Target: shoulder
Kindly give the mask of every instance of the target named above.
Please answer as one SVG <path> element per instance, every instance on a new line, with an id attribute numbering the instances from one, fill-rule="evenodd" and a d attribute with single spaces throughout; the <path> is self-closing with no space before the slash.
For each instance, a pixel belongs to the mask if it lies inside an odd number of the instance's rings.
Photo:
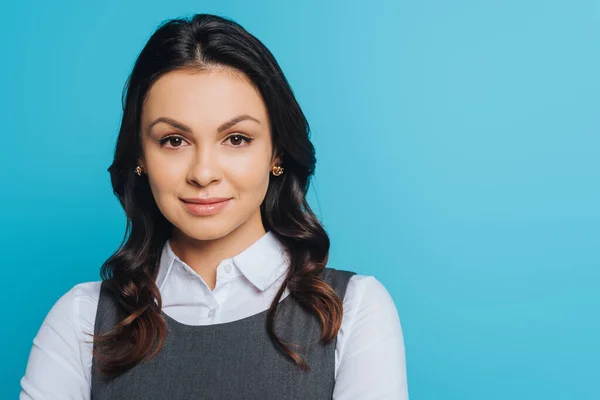
<path id="1" fill-rule="evenodd" d="M 56 386 L 54 382 L 62 382 L 67 376 L 73 379 L 73 385 L 85 387 L 90 381 L 92 335 L 94 330 L 97 303 L 98 303 L 101 281 L 78 283 L 60 296 L 47 313 L 34 339 L 25 375 L 21 382 L 25 390 L 63 390 Z"/>
<path id="2" fill-rule="evenodd" d="M 86 282 L 79 283 L 73 286 L 66 294 L 71 293 L 72 297 L 80 301 L 85 300 L 98 302 L 102 281 L 90 281 Z"/>
<path id="3" fill-rule="evenodd" d="M 66 311 L 70 311 L 76 316 L 86 312 L 90 306 L 96 306 L 98 302 L 100 293 L 101 281 L 92 281 L 75 284 L 56 301 L 51 310 L 51 313 L 54 312 L 58 313 Z"/>
<path id="4" fill-rule="evenodd" d="M 57 301 L 53 304 L 44 321 L 42 327 L 47 326 L 58 328 L 58 332 L 66 333 L 65 330 L 70 328 L 77 339 L 82 339 L 82 335 L 83 331 L 93 333 L 93 328 L 100 291 L 101 281 L 92 281 L 79 283 L 70 288 L 67 292 L 63 293 Z"/>
<path id="5" fill-rule="evenodd" d="M 326 276 L 325 280 L 337 291 L 339 295 L 343 294 L 344 317 L 351 318 L 360 311 L 367 312 L 371 309 L 380 310 L 384 312 L 396 314 L 397 312 L 393 299 L 386 287 L 375 276 L 369 275 L 362 275 L 352 271 L 328 267 L 330 273 Z"/>
<path id="6" fill-rule="evenodd" d="M 374 276 L 357 274 L 352 276 L 348 283 L 343 303 L 344 307 L 344 316 L 352 319 L 356 317 L 371 314 L 389 317 L 399 318 L 397 308 L 391 295 L 383 283 Z"/>
<path id="7" fill-rule="evenodd" d="M 383 398 L 408 399 L 404 339 L 399 314 L 392 296 L 384 285 L 376 277 L 356 274 L 349 280 L 343 304 L 344 309 L 342 322 L 337 338 L 336 351 L 336 386 L 334 398 Z"/>
<path id="8" fill-rule="evenodd" d="M 379 341 L 393 341 L 395 347 L 403 347 L 403 336 L 399 313 L 392 296 L 382 282 L 374 276 L 356 274 L 349 280 L 343 303 L 343 317 L 341 326 L 337 336 L 337 349 L 339 358 L 342 359 L 342 355 L 348 351 L 356 351 L 356 348 L 363 348 Z"/>

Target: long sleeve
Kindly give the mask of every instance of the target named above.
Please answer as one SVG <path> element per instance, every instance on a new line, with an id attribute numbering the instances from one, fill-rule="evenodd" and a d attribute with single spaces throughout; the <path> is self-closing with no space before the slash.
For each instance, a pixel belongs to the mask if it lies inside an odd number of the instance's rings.
<path id="1" fill-rule="evenodd" d="M 353 276 L 349 283 L 344 302 L 345 311 L 344 318 L 348 320 L 343 325 L 345 330 L 338 334 L 339 363 L 333 397 L 334 400 L 349 400 L 353 399 L 370 400 L 408 400 L 408 394 L 406 368 L 404 340 L 398 312 L 391 296 L 384 286 L 374 276 Z"/>
<path id="2" fill-rule="evenodd" d="M 77 295 L 79 287 L 75 286 L 61 297 L 53 306 L 45 318 L 33 341 L 33 345 L 29 357 L 25 374 L 20 381 L 21 387 L 20 400 L 88 400 L 90 396 L 90 388 L 82 362 L 80 342 L 81 325 L 79 315 L 80 302 L 81 297 Z"/>

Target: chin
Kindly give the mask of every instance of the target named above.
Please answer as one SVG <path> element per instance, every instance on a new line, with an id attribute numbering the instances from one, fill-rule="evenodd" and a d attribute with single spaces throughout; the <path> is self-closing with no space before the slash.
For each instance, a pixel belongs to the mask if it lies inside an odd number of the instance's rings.
<path id="1" fill-rule="evenodd" d="M 197 221 L 191 224 L 189 220 L 182 224 L 172 224 L 185 235 L 194 240 L 208 241 L 222 238 L 226 236 L 235 229 L 235 226 L 230 223 L 232 222 L 213 220 L 215 221 Z"/>
<path id="2" fill-rule="evenodd" d="M 229 231 L 223 227 L 211 226 L 212 224 L 201 225 L 197 224 L 196 226 L 190 227 L 184 227 L 184 229 L 179 228 L 181 232 L 190 238 L 196 240 L 207 241 L 219 239 L 227 235 Z"/>

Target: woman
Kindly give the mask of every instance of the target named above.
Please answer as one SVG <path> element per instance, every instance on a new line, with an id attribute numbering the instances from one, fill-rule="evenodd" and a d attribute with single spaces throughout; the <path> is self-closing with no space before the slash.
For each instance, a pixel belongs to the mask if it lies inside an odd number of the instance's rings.
<path id="1" fill-rule="evenodd" d="M 123 116 L 113 162 L 109 169 L 112 185 L 127 215 L 127 232 L 121 247 L 102 265 L 101 281 L 78 284 L 60 298 L 47 315 L 34 341 L 25 375 L 21 380 L 21 399 L 333 399 L 407 399 L 404 345 L 398 313 L 386 288 L 374 277 L 326 267 L 330 240 L 305 199 L 316 161 L 308 124 L 278 64 L 267 48 L 237 23 L 219 16 L 199 14 L 190 19 L 175 19 L 160 25 L 140 54 L 126 85 Z"/>

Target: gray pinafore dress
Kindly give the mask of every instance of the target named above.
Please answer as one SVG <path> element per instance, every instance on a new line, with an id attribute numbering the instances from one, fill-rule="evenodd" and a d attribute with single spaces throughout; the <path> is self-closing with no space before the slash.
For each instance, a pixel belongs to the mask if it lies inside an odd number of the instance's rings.
<path id="1" fill-rule="evenodd" d="M 274 321 L 275 331 L 282 340 L 302 346 L 289 348 L 299 353 L 311 368 L 310 372 L 300 370 L 290 358 L 282 354 L 271 341 L 266 330 L 267 310 L 251 316 L 227 323 L 195 326 L 182 324 L 162 312 L 167 324 L 168 333 L 160 352 L 152 359 L 138 364 L 128 371 L 113 379 L 106 378 L 96 371 L 96 360 L 92 358 L 91 400 L 142 400 L 234 399 L 255 400 L 308 399 L 312 400 L 331 399 L 335 382 L 335 339 L 329 344 L 320 343 L 321 326 L 317 318 L 301 307 L 292 297 L 288 296 L 280 302 Z M 116 304 L 102 283 L 95 324 L 95 334 L 107 332 L 117 321 Z M 355 272 L 325 268 L 321 276 L 343 301 L 348 282 Z"/>

